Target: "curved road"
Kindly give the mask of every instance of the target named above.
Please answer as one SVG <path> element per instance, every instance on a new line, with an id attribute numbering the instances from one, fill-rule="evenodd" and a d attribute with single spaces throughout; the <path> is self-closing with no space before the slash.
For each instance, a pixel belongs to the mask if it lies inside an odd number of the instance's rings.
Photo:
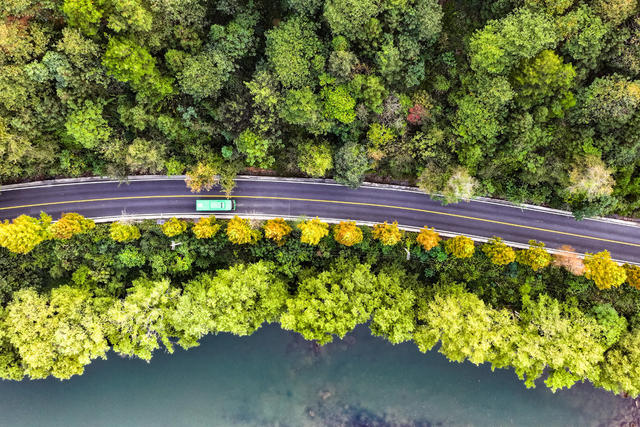
<path id="1" fill-rule="evenodd" d="M 420 227 L 427 225 L 443 232 L 452 232 L 482 237 L 499 236 L 510 242 L 525 244 L 531 239 L 543 241 L 552 249 L 568 244 L 581 253 L 609 250 L 615 260 L 640 263 L 640 228 L 637 224 L 597 219 L 590 219 L 579 222 L 565 212 L 534 208 L 523 208 L 489 200 L 478 200 L 443 206 L 422 193 L 410 189 L 367 185 L 355 190 L 329 182 L 306 180 L 271 179 L 240 177 L 232 197 L 236 199 L 239 214 L 259 214 L 271 216 L 306 216 L 374 222 L 397 221 L 401 226 Z M 43 210 L 57 219 L 63 212 L 77 212 L 91 218 L 129 214 L 153 214 L 170 213 L 195 214 L 195 198 L 222 197 L 217 190 L 196 195 L 189 192 L 181 178 L 150 177 L 136 179 L 127 184 L 104 180 L 94 180 L 78 182 L 54 182 L 4 187 L 0 196 L 0 219 L 10 219 L 22 214 L 36 216 Z"/>

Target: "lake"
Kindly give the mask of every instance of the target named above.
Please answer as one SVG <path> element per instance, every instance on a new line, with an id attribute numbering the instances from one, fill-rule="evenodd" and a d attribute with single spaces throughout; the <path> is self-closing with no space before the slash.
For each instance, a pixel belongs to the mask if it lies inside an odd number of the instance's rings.
<path id="1" fill-rule="evenodd" d="M 542 386 L 527 390 L 511 370 L 500 370 L 492 373 L 489 367 L 452 363 L 436 352 L 421 354 L 413 344 L 392 345 L 381 339 L 370 336 L 367 327 L 360 327 L 344 339 L 320 348 L 276 326 L 268 326 L 248 338 L 227 335 L 209 336 L 196 348 L 171 355 L 160 353 L 149 363 L 133 359 L 124 359 L 111 353 L 109 359 L 96 361 L 86 369 L 85 375 L 66 381 L 49 380 L 0 383 L 0 425 L 5 426 L 206 426 L 316 426 L 323 425 L 430 426 L 434 425 L 453 426 L 553 426 L 616 425 L 638 418 L 638 412 L 633 401 L 581 384 L 567 391 L 552 393 Z"/>

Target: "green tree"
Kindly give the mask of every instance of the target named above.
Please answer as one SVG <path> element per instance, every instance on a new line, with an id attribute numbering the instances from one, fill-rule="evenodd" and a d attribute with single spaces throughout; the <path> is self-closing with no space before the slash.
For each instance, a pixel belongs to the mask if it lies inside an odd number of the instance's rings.
<path id="1" fill-rule="evenodd" d="M 604 388 L 615 393 L 627 393 L 632 396 L 636 396 L 640 395 L 640 329 L 635 329 L 632 331 L 626 332 L 615 346 L 607 351 L 605 359 L 601 364 L 600 375 L 595 381 L 596 385 Z"/>
<path id="2" fill-rule="evenodd" d="M 302 172 L 312 177 L 322 177 L 326 175 L 328 171 L 333 168 L 333 164 L 332 151 L 330 145 L 325 141 L 317 142 L 309 140 L 309 141 L 303 143 L 298 146 L 298 166 Z"/>
<path id="3" fill-rule="evenodd" d="M 369 170 L 369 162 L 364 147 L 354 142 L 348 142 L 338 149 L 335 155 L 335 178 L 336 182 L 348 186 L 352 188 L 356 188 L 360 186 L 364 180 L 364 174 Z"/>
<path id="4" fill-rule="evenodd" d="M 332 341 L 334 335 L 342 338 L 357 325 L 368 321 L 376 305 L 374 292 L 376 279 L 374 274 L 370 272 L 369 266 L 352 262 L 341 261 L 332 269 L 304 279 L 298 285 L 298 292 L 295 297 L 287 299 L 286 310 L 279 319 L 283 329 L 298 332 L 307 340 L 314 340 L 321 344 L 326 344 Z"/>
<path id="5" fill-rule="evenodd" d="M 112 131 L 107 122 L 103 117 L 103 105 L 99 101 L 97 104 L 90 100 L 86 100 L 83 105 L 74 110 L 68 117 L 65 126 L 68 135 L 77 143 L 81 146 L 88 149 L 95 149 L 109 140 Z"/>
<path id="6" fill-rule="evenodd" d="M 92 0 L 64 0 L 62 7 L 62 11 L 66 16 L 70 26 L 79 28 L 84 33 L 88 35 L 95 35 L 97 32 L 99 23 L 104 13 L 104 10 L 100 8 L 102 2 L 99 1 L 95 2 Z"/>
<path id="7" fill-rule="evenodd" d="M 362 1 L 356 0 L 326 0 L 324 7 L 324 18 L 328 23 L 334 35 L 341 35 L 350 40 L 357 40 L 363 37 L 363 29 L 368 22 L 377 15 L 379 8 L 376 2 L 372 0 L 366 0 Z"/>
<path id="8" fill-rule="evenodd" d="M 275 266 L 265 261 L 252 264 L 240 264 L 226 269 L 218 270 L 215 275 L 204 274 L 189 282 L 185 286 L 183 294 L 178 301 L 170 322 L 180 337 L 179 344 L 185 348 L 197 345 L 197 340 L 207 333 L 227 332 L 242 336 L 252 334 L 266 322 L 274 322 L 282 312 L 288 294 L 285 282 L 275 274 Z"/>
<path id="9" fill-rule="evenodd" d="M 250 130 L 247 129 L 239 135 L 235 142 L 239 151 L 246 156 L 246 161 L 249 166 L 252 166 L 264 168 L 270 168 L 275 161 L 274 156 L 268 154 L 271 146 L 276 144 L 268 138 L 259 135 Z"/>
<path id="10" fill-rule="evenodd" d="M 151 359 L 153 352 L 159 348 L 161 342 L 169 353 L 173 353 L 173 345 L 170 338 L 171 329 L 168 320 L 175 307 L 180 291 L 172 287 L 167 279 L 152 281 L 148 279 L 142 278 L 134 281 L 132 286 L 127 291 L 126 297 L 122 300 L 118 300 L 111 306 L 107 312 L 110 323 L 108 338 L 116 352 L 127 356 L 135 356 L 147 361 Z"/>
<path id="11" fill-rule="evenodd" d="M 313 84 L 314 78 L 323 65 L 325 60 L 321 53 L 322 45 L 315 32 L 316 26 L 302 17 L 294 17 L 288 19 L 275 28 L 265 32 L 266 42 L 266 56 L 278 79 L 285 88 L 300 88 Z"/>
<path id="12" fill-rule="evenodd" d="M 343 124 L 351 124 L 356 118 L 355 108 L 356 106 L 356 102 L 345 86 L 339 86 L 335 87 L 324 87 L 321 93 L 324 100 L 324 113 L 326 118 L 336 120 Z"/>
<path id="13" fill-rule="evenodd" d="M 7 307 L 6 315 L 3 326 L 9 340 L 19 356 L 25 373 L 33 379 L 45 378 L 51 375 L 64 380 L 84 372 L 84 366 L 99 357 L 106 358 L 106 353 L 109 348 L 105 332 L 106 320 L 104 310 L 105 301 L 94 300 L 90 291 L 63 286 L 52 290 L 50 296 L 40 295 L 33 289 L 24 289 L 15 293 L 13 300 Z"/>
<path id="14" fill-rule="evenodd" d="M 411 287 L 415 281 L 403 271 L 399 269 L 387 269 L 379 273 L 376 278 L 376 296 L 378 300 L 369 326 L 373 335 L 382 336 L 394 345 L 412 339 L 416 326 L 415 305 L 417 298 Z"/>

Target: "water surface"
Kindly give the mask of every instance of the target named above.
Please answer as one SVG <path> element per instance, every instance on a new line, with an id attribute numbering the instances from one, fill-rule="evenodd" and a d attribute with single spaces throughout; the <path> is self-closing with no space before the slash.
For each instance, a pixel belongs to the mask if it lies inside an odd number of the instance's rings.
<path id="1" fill-rule="evenodd" d="M 421 355 L 413 344 L 392 345 L 381 339 L 370 336 L 367 328 L 361 327 L 341 341 L 319 348 L 273 325 L 262 329 L 251 337 L 211 336 L 204 339 L 200 347 L 186 351 L 177 350 L 174 355 L 159 354 L 149 363 L 133 359 L 123 359 L 111 353 L 108 361 L 97 361 L 88 367 L 84 375 L 67 381 L 49 380 L 0 383 L 0 425 L 5 426 L 152 426 L 200 425 L 239 426 L 273 425 L 286 426 L 349 425 L 436 425 L 519 426 L 616 425 L 635 416 L 633 402 L 584 384 L 553 394 L 542 386 L 528 391 L 510 370 L 491 372 L 489 367 L 451 363 L 435 351 Z"/>

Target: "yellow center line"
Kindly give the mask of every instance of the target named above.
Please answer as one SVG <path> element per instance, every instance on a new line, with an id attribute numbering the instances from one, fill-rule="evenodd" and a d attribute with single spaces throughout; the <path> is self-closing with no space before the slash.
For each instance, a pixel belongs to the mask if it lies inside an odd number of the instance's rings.
<path id="1" fill-rule="evenodd" d="M 362 202 L 344 201 L 288 197 L 272 196 L 245 196 L 233 196 L 233 198 L 262 199 L 313 202 L 364 206 L 403 210 L 440 215 L 496 224 L 563 235 L 606 242 L 638 247 L 640 247 L 640 244 L 573 233 L 550 229 L 483 218 L 438 211 L 416 208 L 372 203 Z M 210 198 L 224 196 L 220 195 L 161 195 L 139 196 L 130 196 L 103 198 L 38 203 L 6 207 L 0 207 L 0 211 L 5 210 L 56 205 L 66 204 L 98 202 L 121 200 L 155 199 L 174 198 Z"/>

